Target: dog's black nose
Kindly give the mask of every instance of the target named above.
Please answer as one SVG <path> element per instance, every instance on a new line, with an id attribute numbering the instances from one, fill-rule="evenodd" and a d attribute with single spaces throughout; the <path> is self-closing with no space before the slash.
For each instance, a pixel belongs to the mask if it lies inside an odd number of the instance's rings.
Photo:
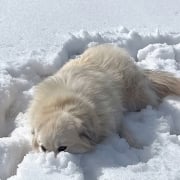
<path id="1" fill-rule="evenodd" d="M 65 151 L 67 147 L 68 146 L 59 146 L 57 150 L 58 152 Z"/>

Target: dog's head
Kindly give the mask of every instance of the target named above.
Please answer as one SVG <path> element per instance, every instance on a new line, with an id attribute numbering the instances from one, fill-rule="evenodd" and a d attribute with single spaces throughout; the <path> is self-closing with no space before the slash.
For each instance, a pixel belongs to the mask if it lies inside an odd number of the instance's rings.
<path id="1" fill-rule="evenodd" d="M 48 121 L 44 124 L 37 130 L 35 129 L 33 137 L 33 143 L 34 147 L 42 150 L 43 151 L 54 151 L 56 155 L 59 151 L 65 151 L 73 153 L 83 153 L 92 150 L 93 148 L 96 144 L 96 139 L 97 139 L 95 130 L 89 122 L 84 123 L 81 119 L 77 118 L 66 112 L 62 112 L 59 116 L 54 119 L 52 119 Z"/>
<path id="2" fill-rule="evenodd" d="M 32 103 L 30 109 L 30 117 L 32 129 L 33 138 L 32 142 L 34 149 L 50 152 L 48 151 L 54 151 L 56 155 L 59 151 L 65 151 L 73 153 L 83 153 L 92 150 L 95 145 L 101 140 L 101 136 L 99 133 L 100 125 L 96 115 L 96 113 L 91 103 L 87 102 L 80 98 L 76 97 L 72 95 L 63 95 L 63 97 L 51 97 L 51 100 L 44 97 L 39 99 L 35 98 Z M 55 96 L 55 94 L 52 95 Z"/>

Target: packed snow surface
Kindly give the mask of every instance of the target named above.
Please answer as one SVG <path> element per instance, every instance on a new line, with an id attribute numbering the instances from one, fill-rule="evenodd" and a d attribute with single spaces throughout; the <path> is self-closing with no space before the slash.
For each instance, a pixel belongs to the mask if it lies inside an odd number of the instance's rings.
<path id="1" fill-rule="evenodd" d="M 132 180 L 136 179 L 147 180 L 179 180 L 180 178 L 180 117 L 180 97 L 166 97 L 157 109 L 148 106 L 139 112 L 129 112 L 124 115 L 123 122 L 134 136 L 138 143 L 143 145 L 143 149 L 136 149 L 129 146 L 125 139 L 120 138 L 116 133 L 97 146 L 94 151 L 84 154 L 71 154 L 66 152 L 62 152 L 55 158 L 53 153 L 42 153 L 32 152 L 30 143 L 31 135 L 26 112 L 28 104 L 32 97 L 34 86 L 48 76 L 54 73 L 66 62 L 71 58 L 78 56 L 87 48 L 96 44 L 109 43 L 126 48 L 133 58 L 136 64 L 143 68 L 165 70 L 173 73 L 180 78 L 180 33 L 160 33 L 159 31 L 152 33 L 141 33 L 121 27 L 110 31 L 102 32 L 91 32 L 83 31 L 71 34 L 63 41 L 55 54 L 51 56 L 47 55 L 44 49 L 33 50 L 27 54 L 20 56 L 19 62 L 14 61 L 10 63 L 6 62 L 1 62 L 0 73 L 0 156 L 0 179 L 21 180 L 38 180 L 60 179 L 67 180 L 71 179 L 76 180 L 112 180 Z"/>

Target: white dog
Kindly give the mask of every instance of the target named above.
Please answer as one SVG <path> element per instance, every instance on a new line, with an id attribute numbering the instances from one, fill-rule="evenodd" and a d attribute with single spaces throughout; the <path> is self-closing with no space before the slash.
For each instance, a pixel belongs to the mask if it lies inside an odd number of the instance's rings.
<path id="1" fill-rule="evenodd" d="M 96 144 L 101 142 L 105 137 L 112 133 L 116 132 L 127 138 L 128 142 L 132 145 L 136 145 L 133 141 L 131 135 L 122 127 L 121 122 L 122 116 L 124 111 L 137 111 L 149 105 L 156 107 L 160 102 L 163 97 L 171 94 L 180 95 L 180 79 L 176 78 L 171 73 L 155 71 L 141 69 L 134 64 L 133 60 L 125 50 L 115 46 L 105 44 L 90 48 L 83 53 L 79 58 L 72 60 L 67 63 L 54 75 L 45 80 L 36 87 L 35 94 L 28 111 L 33 133 L 33 146 L 36 150 L 40 148 L 44 151 L 53 151 L 57 153 L 61 151 L 65 151 L 75 153 L 82 153 L 93 149 Z"/>

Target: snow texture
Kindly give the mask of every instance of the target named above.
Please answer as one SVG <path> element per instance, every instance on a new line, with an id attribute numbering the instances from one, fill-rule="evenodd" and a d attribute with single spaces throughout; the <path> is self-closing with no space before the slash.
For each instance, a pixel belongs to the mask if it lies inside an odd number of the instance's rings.
<path id="1" fill-rule="evenodd" d="M 116 134 L 108 138 L 102 143 L 98 145 L 94 151 L 84 154 L 71 154 L 66 152 L 62 152 L 55 158 L 53 153 L 37 153 L 31 151 L 30 142 L 31 135 L 26 114 L 26 110 L 29 102 L 32 97 L 34 86 L 48 76 L 56 72 L 64 63 L 80 54 L 87 48 L 96 44 L 111 43 L 127 49 L 134 58 L 137 65 L 143 68 L 166 70 L 175 73 L 176 77 L 180 77 L 180 34 L 176 33 L 161 33 L 158 31 L 154 33 L 141 33 L 121 27 L 114 30 L 103 32 L 93 32 L 81 31 L 77 33 L 70 34 L 62 44 L 58 52 L 55 56 L 47 56 L 46 51 L 42 50 L 33 50 L 28 54 L 24 55 L 21 63 L 14 62 L 10 63 L 1 62 L 0 73 L 0 157 L 0 179 L 19 180 L 36 180 L 40 179 L 47 180 L 51 179 L 76 180 L 103 180 L 107 179 L 120 180 L 132 180 L 136 179 L 149 180 L 176 180 L 180 179 L 180 168 L 179 164 L 180 160 L 180 97 L 166 97 L 157 110 L 149 106 L 139 112 L 130 112 L 125 114 L 123 122 L 134 136 L 138 143 L 143 145 L 143 149 L 136 149 L 129 146 L 125 139 L 121 138 Z"/>

